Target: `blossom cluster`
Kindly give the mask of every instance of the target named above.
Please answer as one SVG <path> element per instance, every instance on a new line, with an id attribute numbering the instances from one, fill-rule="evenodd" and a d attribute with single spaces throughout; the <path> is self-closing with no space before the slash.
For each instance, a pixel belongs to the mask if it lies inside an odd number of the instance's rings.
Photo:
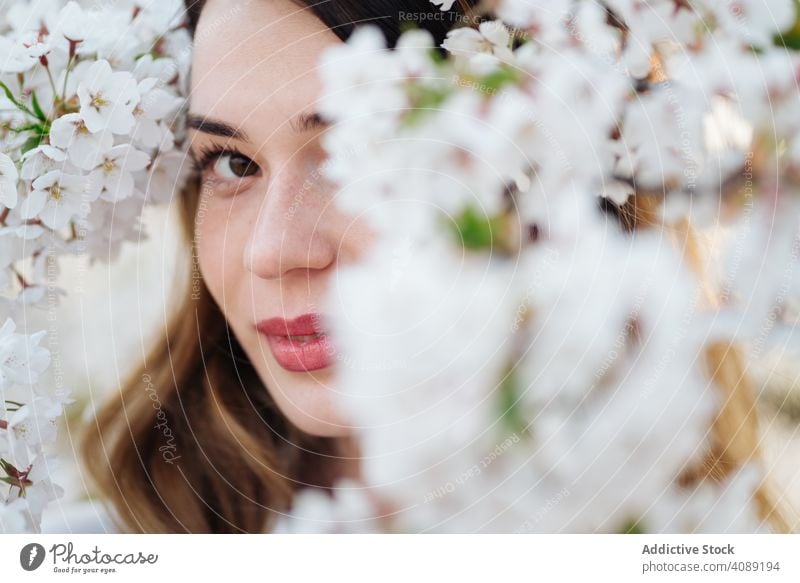
<path id="1" fill-rule="evenodd" d="M 340 360 L 337 394 L 358 435 L 363 455 L 363 482 L 344 481 L 332 496 L 310 491 L 299 495 L 288 528 L 298 531 L 512 532 L 753 531 L 769 529 L 754 501 L 765 470 L 756 462 L 731 469 L 724 480 L 679 480 L 704 462 L 713 444 L 710 429 L 724 399 L 699 357 L 712 342 L 755 342 L 800 291 L 797 273 L 800 217 L 800 21 L 795 0 L 498 0 L 479 4 L 481 24 L 453 29 L 439 48 L 425 30 L 408 30 L 390 50 L 378 29 L 364 27 L 324 55 L 322 113 L 335 122 L 323 139 L 330 158 L 326 174 L 340 186 L 335 203 L 369 222 L 382 236 L 360 264 L 341 269 L 327 307 Z M 733 234 L 718 275 L 703 276 L 681 252 L 688 226 L 724 225 Z M 628 204 L 651 202 L 646 224 L 629 233 L 620 217 Z M 709 277 L 721 294 L 706 294 Z M 453 1 L 432 3 L 449 10 Z"/>
<path id="2" fill-rule="evenodd" d="M 184 180 L 182 147 L 185 140 L 180 114 L 185 100 L 191 37 L 183 24 L 183 7 L 180 1 L 121 0 L 99 3 L 52 0 L 1 1 L 0 20 L 0 480 L 9 486 L 0 493 L 0 532 L 38 531 L 44 506 L 63 492 L 49 479 L 55 466 L 46 450 L 55 441 L 57 422 L 70 400 L 70 391 L 45 375 L 52 356 L 43 331 L 27 330 L 35 312 L 55 310 L 61 293 L 56 284 L 58 257 L 78 253 L 100 261 L 114 259 L 124 241 L 144 238 L 140 217 L 146 205 L 164 201 Z"/>

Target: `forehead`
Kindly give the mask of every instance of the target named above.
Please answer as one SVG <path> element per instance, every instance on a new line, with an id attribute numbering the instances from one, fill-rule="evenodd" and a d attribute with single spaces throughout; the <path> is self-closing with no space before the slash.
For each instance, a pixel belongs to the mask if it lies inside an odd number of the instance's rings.
<path id="1" fill-rule="evenodd" d="M 317 68 L 320 56 L 325 48 L 342 41 L 309 10 L 289 0 L 209 0 L 204 7 L 195 34 L 193 54 L 191 103 L 193 111 L 206 115 L 220 117 L 233 122 L 268 108 L 272 114 L 291 116 L 316 98 L 319 88 Z"/>

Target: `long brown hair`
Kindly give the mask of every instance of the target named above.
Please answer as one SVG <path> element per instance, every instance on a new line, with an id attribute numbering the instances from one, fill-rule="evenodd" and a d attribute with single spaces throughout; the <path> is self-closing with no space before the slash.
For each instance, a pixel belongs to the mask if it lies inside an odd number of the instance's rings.
<path id="1" fill-rule="evenodd" d="M 122 387 L 87 426 L 81 443 L 85 466 L 103 497 L 112 504 L 124 532 L 263 532 L 290 505 L 294 492 L 304 484 L 329 489 L 337 473 L 336 461 L 340 443 L 334 439 L 308 436 L 291 425 L 278 410 L 201 280 L 190 248 L 198 206 L 199 184 L 194 181 L 180 198 L 181 217 L 191 270 L 180 287 L 180 302 L 150 354 Z M 712 429 L 712 447 L 702 466 L 684 471 L 678 481 L 688 486 L 705 479 L 722 480 L 745 463 L 760 460 L 758 424 L 753 387 L 745 372 L 741 354 L 735 346 L 717 343 L 706 347 L 704 358 L 710 377 L 726 399 Z M 370 20 L 382 28 L 392 46 L 400 33 L 399 13 L 431 9 L 428 1 L 353 0 L 306 3 L 325 24 L 345 39 L 354 23 Z M 625 231 L 656 226 L 655 198 L 636 195 L 620 208 L 608 202 L 603 209 L 614 216 Z M 757 501 L 760 514 L 779 532 L 793 529 L 778 496 L 767 482 L 758 489 Z M 687 223 L 676 233 L 691 265 L 702 277 L 701 249 L 695 233 Z M 453 22 L 430 20 L 423 23 L 439 42 Z M 189 27 L 196 25 L 203 2 L 187 4 Z M 466 15 L 474 1 L 459 2 L 460 11 Z"/>

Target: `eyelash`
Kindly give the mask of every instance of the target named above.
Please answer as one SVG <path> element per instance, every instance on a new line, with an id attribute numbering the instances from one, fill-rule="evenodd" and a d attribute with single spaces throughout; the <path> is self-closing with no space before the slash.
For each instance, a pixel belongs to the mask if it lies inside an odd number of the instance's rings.
<path id="1" fill-rule="evenodd" d="M 227 147 L 211 146 L 206 145 L 199 148 L 199 155 L 194 161 L 194 167 L 196 172 L 201 173 L 207 171 L 217 159 L 227 155 L 232 156 L 239 156 L 250 159 L 240 151 L 234 148 Z"/>

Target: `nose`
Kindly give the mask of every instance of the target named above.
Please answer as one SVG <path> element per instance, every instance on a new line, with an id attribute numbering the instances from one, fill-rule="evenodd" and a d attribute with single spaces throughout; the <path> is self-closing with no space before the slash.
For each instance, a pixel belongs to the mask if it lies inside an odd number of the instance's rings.
<path id="1" fill-rule="evenodd" d="M 277 280 L 292 274 L 301 274 L 307 276 L 309 271 L 320 272 L 335 264 L 342 242 L 343 233 L 339 230 L 331 197 L 331 190 L 318 176 L 319 172 L 309 172 L 297 165 L 283 170 L 271 179 L 265 195 L 259 198 L 258 204 L 244 251 L 244 267 L 258 277 L 268 280 Z"/>

